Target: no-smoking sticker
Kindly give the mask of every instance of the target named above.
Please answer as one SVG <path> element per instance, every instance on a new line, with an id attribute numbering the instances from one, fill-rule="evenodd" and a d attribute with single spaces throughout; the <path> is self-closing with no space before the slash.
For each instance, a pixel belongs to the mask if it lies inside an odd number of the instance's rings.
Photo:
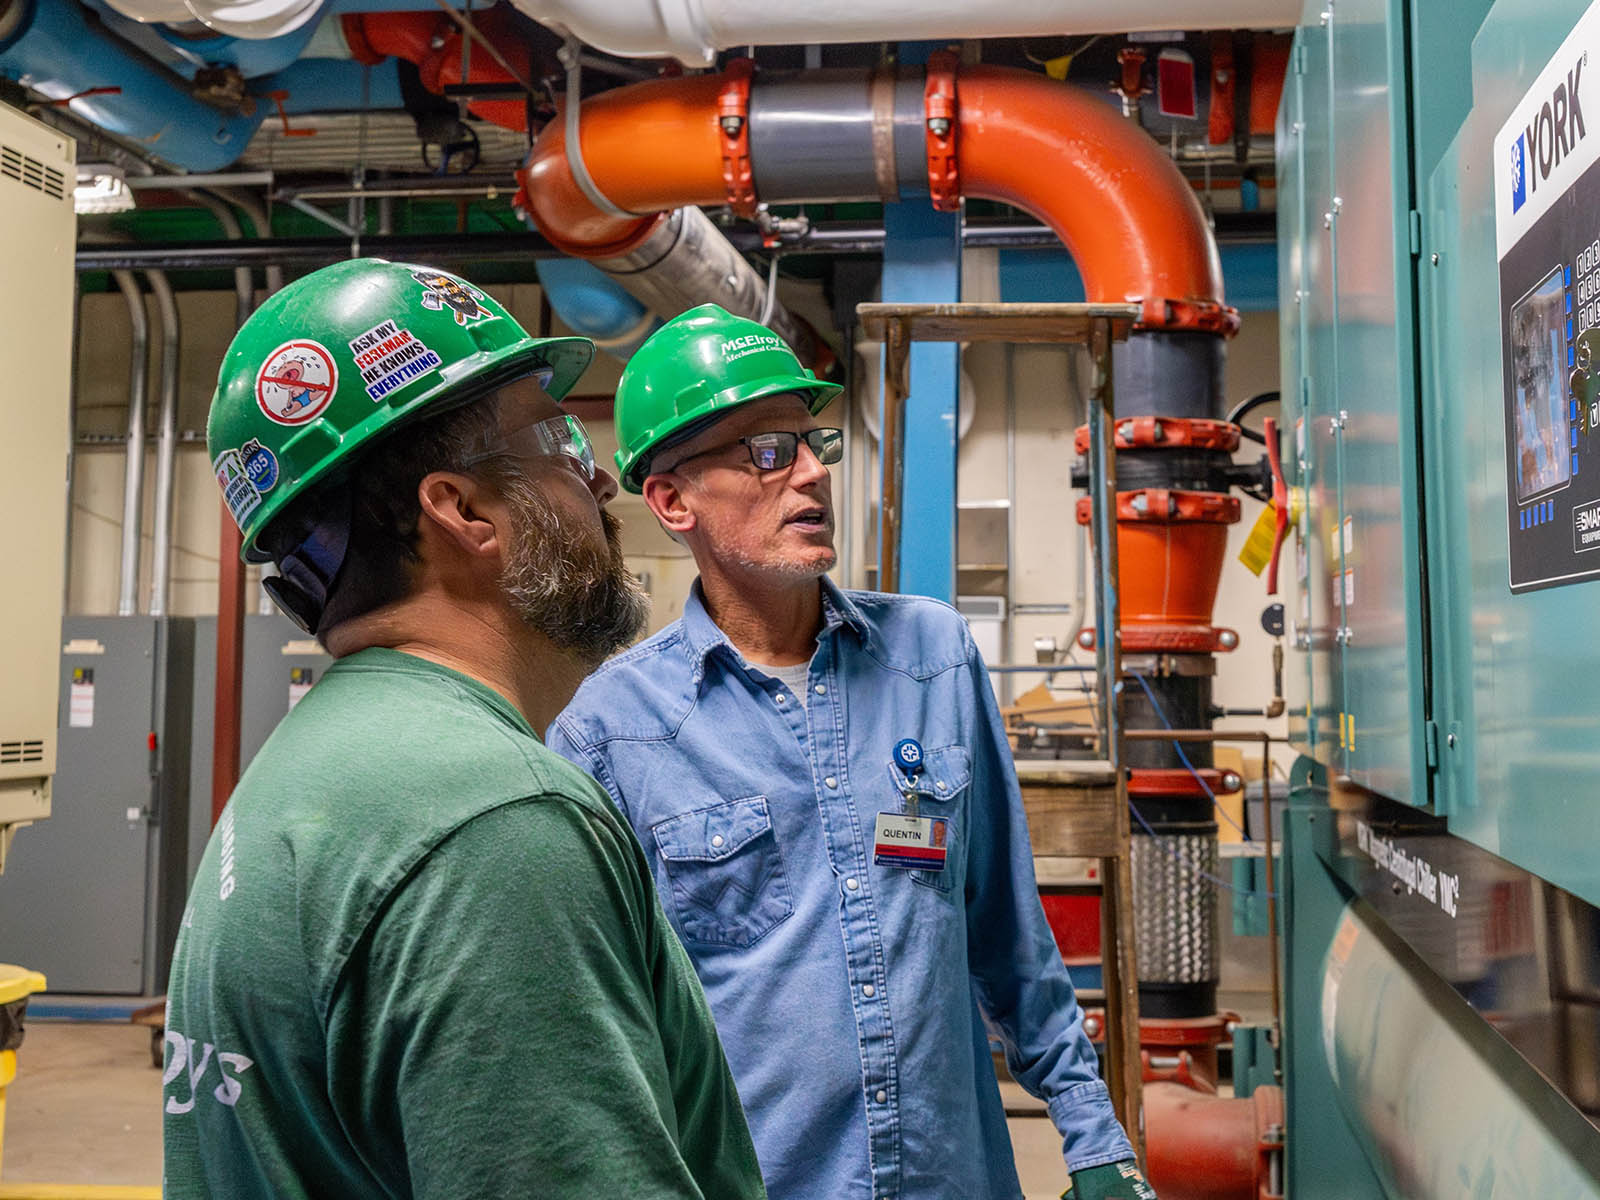
<path id="1" fill-rule="evenodd" d="M 303 425 L 318 416 L 329 404 L 337 384 L 338 373 L 333 357 L 325 347 L 315 341 L 296 340 L 285 343 L 272 352 L 262 365 L 256 380 L 256 394 L 260 408 L 267 417 L 276 423 L 289 426 Z"/>

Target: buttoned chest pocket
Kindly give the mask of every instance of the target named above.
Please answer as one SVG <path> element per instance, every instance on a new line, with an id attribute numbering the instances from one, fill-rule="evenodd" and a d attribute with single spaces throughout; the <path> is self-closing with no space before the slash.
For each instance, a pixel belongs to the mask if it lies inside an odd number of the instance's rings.
<path id="1" fill-rule="evenodd" d="M 750 947 L 793 913 L 793 902 L 765 796 L 752 796 L 698 809 L 656 823 L 651 829 L 657 851 L 665 865 L 673 907 L 681 936 L 688 942 L 737 947 Z"/>
<path id="2" fill-rule="evenodd" d="M 971 774 L 969 753 L 963 745 L 932 749 L 925 753 L 923 770 L 910 781 L 891 763 L 889 767 L 890 780 L 904 808 L 904 794 L 908 786 L 917 793 L 919 816 L 944 819 L 947 855 L 944 867 L 939 871 L 918 870 L 910 872 L 913 881 L 941 893 L 948 893 L 964 878 L 965 856 Z"/>

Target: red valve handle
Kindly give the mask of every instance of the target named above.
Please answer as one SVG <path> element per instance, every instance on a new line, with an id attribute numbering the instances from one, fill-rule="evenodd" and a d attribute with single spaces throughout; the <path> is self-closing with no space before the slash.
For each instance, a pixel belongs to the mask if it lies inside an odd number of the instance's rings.
<path id="1" fill-rule="evenodd" d="M 1289 532 L 1289 494 L 1282 470 L 1277 426 L 1274 418 L 1268 417 L 1263 419 L 1263 430 L 1272 478 L 1272 499 L 1275 510 L 1275 524 L 1273 548 L 1267 571 L 1267 595 L 1278 594 L 1278 574 L 1281 548 Z"/>

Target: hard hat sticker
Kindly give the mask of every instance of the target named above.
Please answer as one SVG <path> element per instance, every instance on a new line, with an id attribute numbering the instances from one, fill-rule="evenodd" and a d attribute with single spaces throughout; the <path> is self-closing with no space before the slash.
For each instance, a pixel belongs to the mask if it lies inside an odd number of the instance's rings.
<path id="1" fill-rule="evenodd" d="M 393 320 L 387 320 L 366 331 L 348 343 L 370 399 L 376 402 L 443 364 L 441 358 L 408 330 L 400 329 Z"/>
<path id="2" fill-rule="evenodd" d="M 256 394 L 261 411 L 276 424 L 295 426 L 306 424 L 320 414 L 329 405 L 337 385 L 337 368 L 330 352 L 317 341 L 296 340 L 282 344 L 267 357 L 257 375 Z"/>
<path id="3" fill-rule="evenodd" d="M 271 491 L 277 484 L 279 476 L 279 466 L 275 455 L 253 437 L 241 446 L 238 453 L 247 477 L 260 493 L 264 494 Z"/>
<path id="4" fill-rule="evenodd" d="M 239 451 L 230 449 L 219 455 L 212 465 L 226 504 L 236 523 L 242 530 L 250 515 L 260 506 L 262 498 L 260 493 L 244 467 Z"/>
<path id="5" fill-rule="evenodd" d="M 474 322 L 499 319 L 479 302 L 487 297 L 483 292 L 462 280 L 439 271 L 414 271 L 411 276 L 425 288 L 422 300 L 423 307 L 435 312 L 447 307 L 453 311 L 457 324 L 466 326 Z"/>

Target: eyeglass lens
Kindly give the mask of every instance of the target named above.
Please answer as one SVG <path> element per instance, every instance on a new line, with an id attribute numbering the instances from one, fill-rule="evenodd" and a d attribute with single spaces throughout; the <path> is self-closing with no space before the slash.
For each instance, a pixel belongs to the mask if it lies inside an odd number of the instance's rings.
<path id="1" fill-rule="evenodd" d="M 802 435 L 794 432 L 778 431 L 752 435 L 740 440 L 747 446 L 753 463 L 759 470 L 770 471 L 786 468 L 795 461 L 802 438 L 820 462 L 826 465 L 840 462 L 843 451 L 843 433 L 840 429 L 818 428 Z"/>

